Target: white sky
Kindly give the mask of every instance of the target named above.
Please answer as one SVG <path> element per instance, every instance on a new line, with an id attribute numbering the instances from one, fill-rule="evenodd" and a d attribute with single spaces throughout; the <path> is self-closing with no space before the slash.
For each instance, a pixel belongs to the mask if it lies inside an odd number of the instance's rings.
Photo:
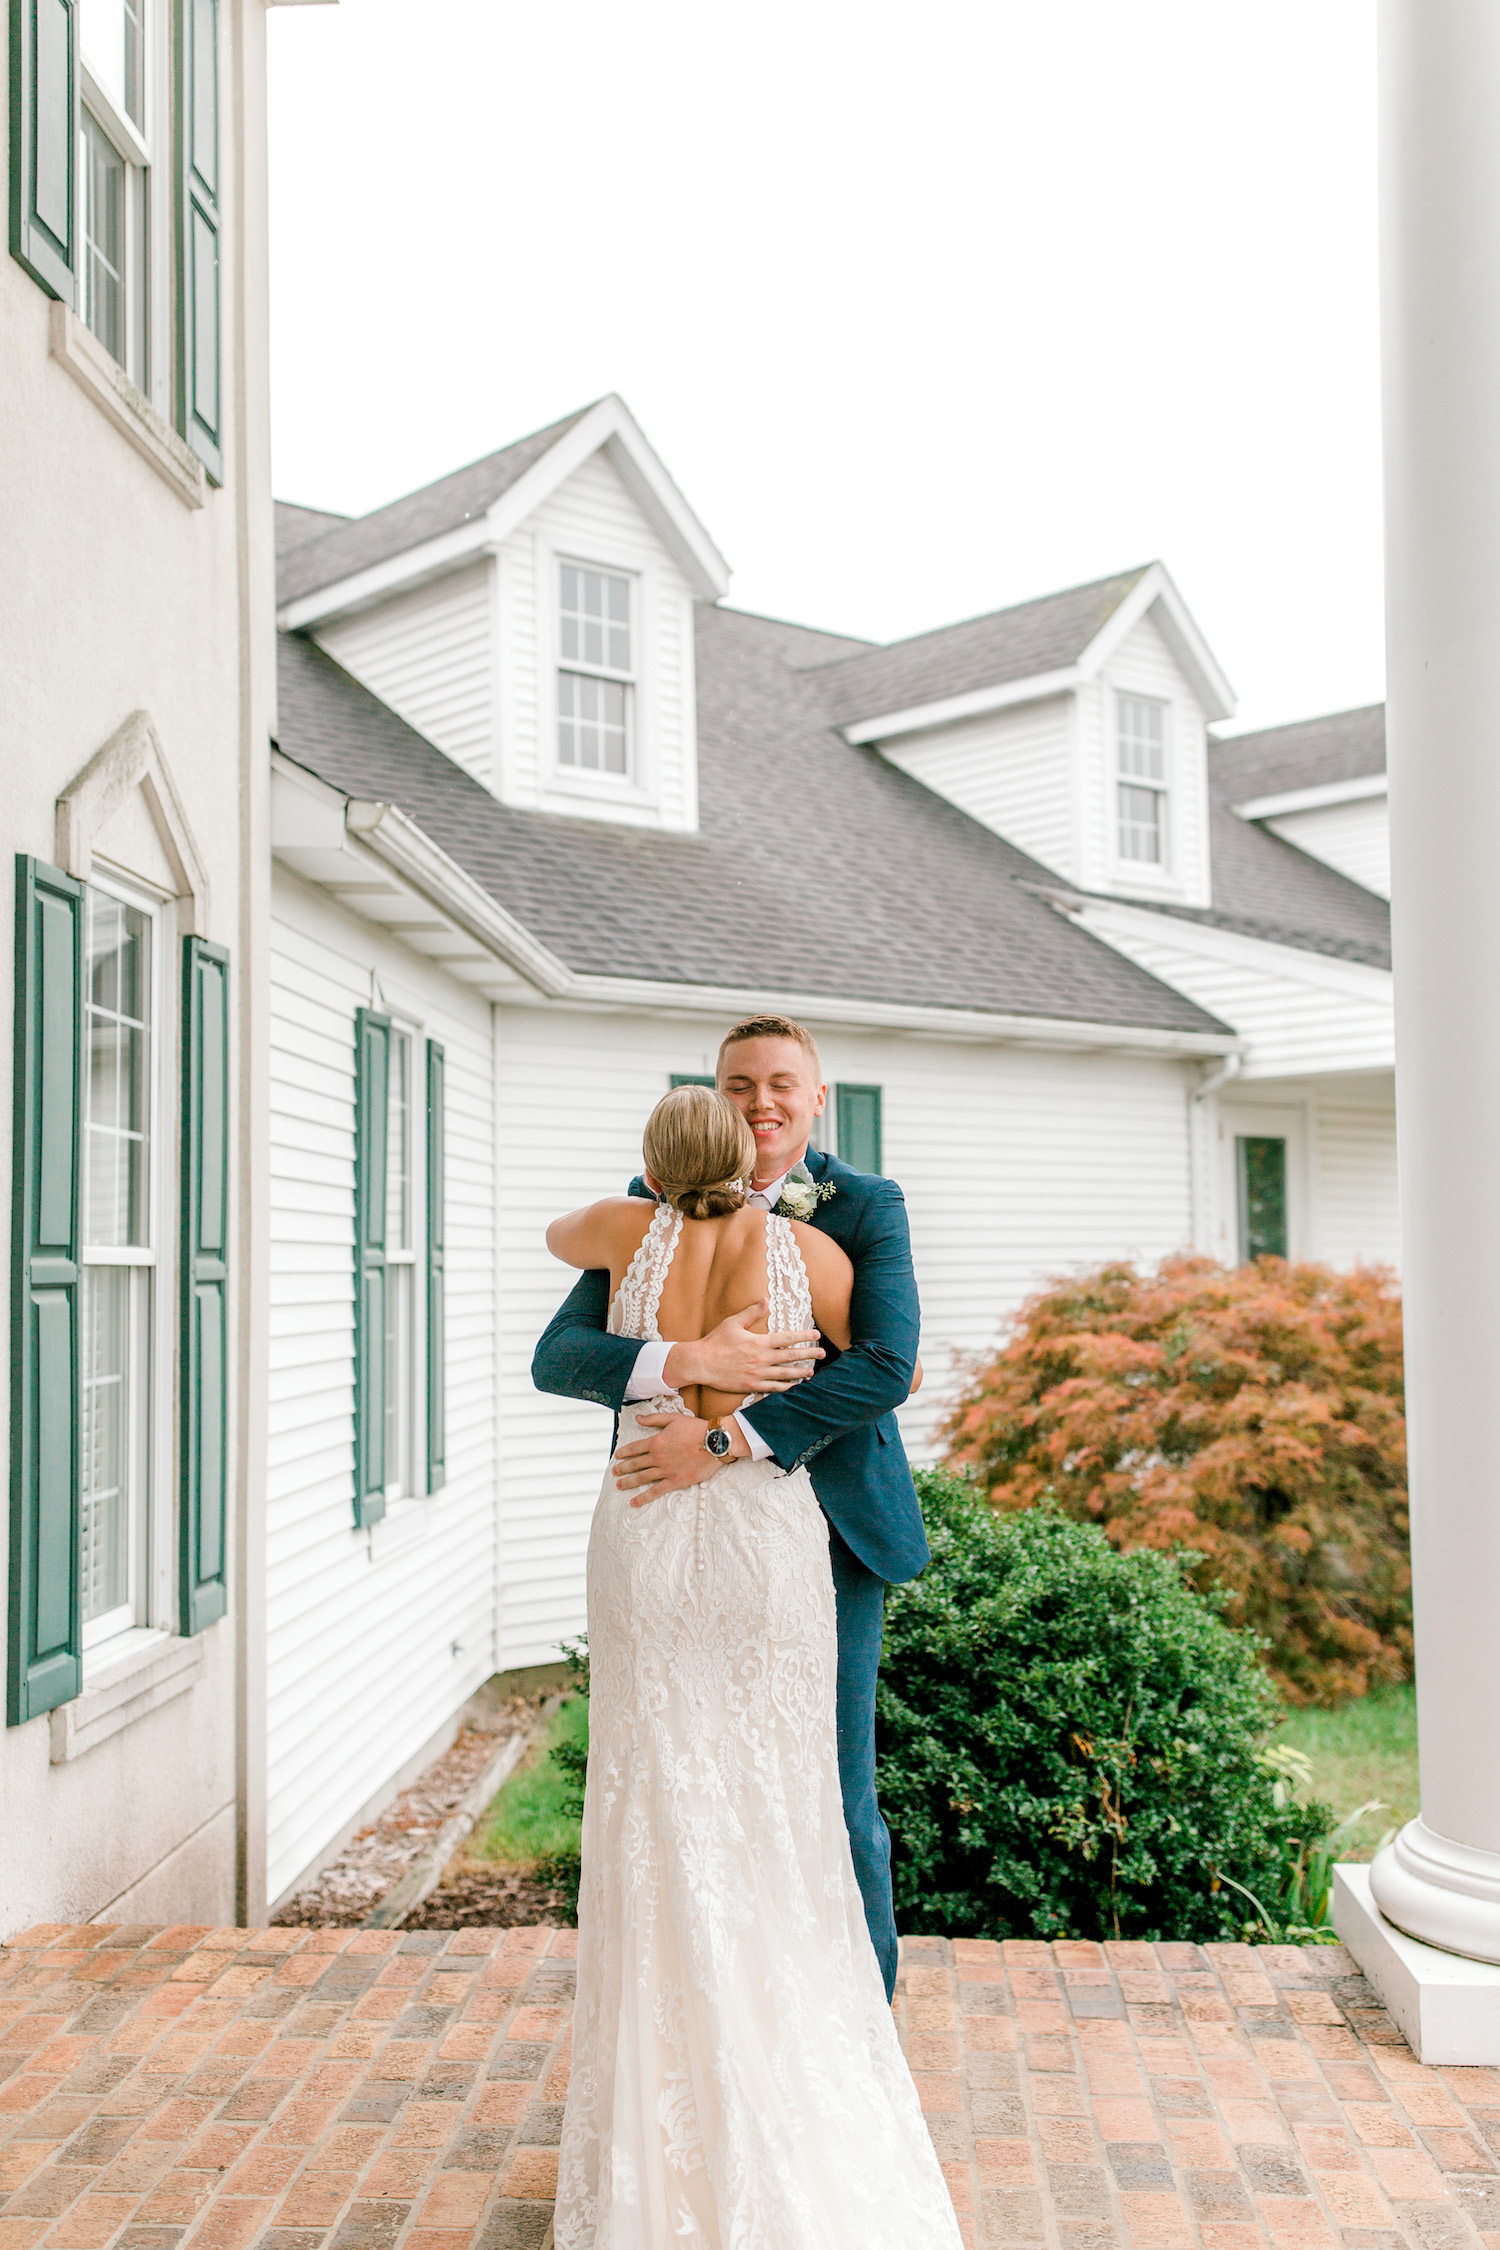
<path id="1" fill-rule="evenodd" d="M 1383 692 L 1371 0 L 695 0 L 347 0 L 271 12 L 273 387 L 278 496 L 355 513 L 395 497 L 612 389 L 622 393 L 735 571 L 731 602 L 883 640 L 1162 557 L 1239 691 L 1242 727 L 1373 701 Z"/>

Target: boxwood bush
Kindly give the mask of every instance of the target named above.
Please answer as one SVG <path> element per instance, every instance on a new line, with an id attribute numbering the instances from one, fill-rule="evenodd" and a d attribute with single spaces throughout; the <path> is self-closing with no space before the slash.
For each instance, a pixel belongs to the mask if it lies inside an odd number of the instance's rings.
<path id="1" fill-rule="evenodd" d="M 1321 1834 L 1331 1817 L 1326 1807 L 1292 1805 L 1262 1755 L 1283 1712 L 1251 1636 L 1223 1623 L 1220 1596 L 1195 1592 L 1186 1575 L 1192 1558 L 1114 1548 L 1101 1530 L 1046 1506 L 997 1517 L 976 1483 L 940 1469 L 917 1478 L 934 1557 L 925 1574 L 891 1591 L 878 1696 L 879 1794 L 891 1832 L 898 1927 L 906 1931 L 956 1935 L 1207 1940 L 1283 1934 L 1277 1910 L 1300 1839 Z"/>

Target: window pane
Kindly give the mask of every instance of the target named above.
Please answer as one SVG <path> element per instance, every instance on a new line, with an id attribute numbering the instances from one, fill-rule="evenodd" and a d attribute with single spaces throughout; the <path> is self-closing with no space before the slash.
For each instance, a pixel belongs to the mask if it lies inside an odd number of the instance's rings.
<path id="1" fill-rule="evenodd" d="M 132 1380 L 130 1341 L 130 1290 L 136 1278 L 128 1268 L 85 1268 L 82 1285 L 82 1479 L 80 1548 L 82 1613 L 85 1624 L 129 1600 L 129 1528 Z"/>
<path id="2" fill-rule="evenodd" d="M 82 114 L 82 166 L 84 237 L 84 318 L 90 330 L 123 367 L 127 356 L 125 280 L 125 163 L 86 110 Z"/>
<path id="3" fill-rule="evenodd" d="M 1283 1137 L 1238 1136 L 1237 1143 L 1241 1259 L 1247 1263 L 1263 1256 L 1287 1257 L 1288 1251 L 1287 1198 L 1287 1143 Z"/>
<path id="4" fill-rule="evenodd" d="M 1119 787 L 1119 851 L 1121 859 L 1157 864 L 1162 862 L 1162 792 L 1122 783 Z"/>
<path id="5" fill-rule="evenodd" d="M 561 659 L 619 672 L 631 670 L 630 582 L 625 576 L 564 563 L 560 567 L 560 624 L 559 647 Z"/>
<path id="6" fill-rule="evenodd" d="M 567 766 L 624 776 L 628 771 L 628 690 L 623 683 L 563 672 L 559 674 L 559 762 Z"/>
<path id="7" fill-rule="evenodd" d="M 88 961 L 86 1023 L 84 1240 L 92 1246 L 148 1245 L 150 1216 L 148 1192 L 152 1029 L 150 1021 L 150 921 L 147 915 L 91 888 L 86 896 Z"/>
<path id="8" fill-rule="evenodd" d="M 81 31 L 83 52 L 98 82 L 137 128 L 144 126 L 144 65 L 141 0 L 82 0 Z"/>
<path id="9" fill-rule="evenodd" d="M 411 1039 L 406 1033 L 393 1032 L 390 1045 L 390 1064 L 388 1084 L 387 1191 L 387 1250 L 410 1249 L 410 1075 Z"/>
<path id="10" fill-rule="evenodd" d="M 1160 782 L 1165 779 L 1164 749 L 1165 727 L 1165 708 L 1159 701 L 1122 695 L 1117 698 L 1117 727 L 1118 769 L 1120 773 Z"/>

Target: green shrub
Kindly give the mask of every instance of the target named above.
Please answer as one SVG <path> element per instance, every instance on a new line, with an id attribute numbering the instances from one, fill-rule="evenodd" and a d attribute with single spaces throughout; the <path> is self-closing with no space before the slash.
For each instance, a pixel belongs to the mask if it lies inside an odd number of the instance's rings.
<path id="1" fill-rule="evenodd" d="M 1230 1630 L 1218 1613 L 1222 1597 L 1195 1593 L 1184 1575 L 1193 1558 L 1116 1550 L 1102 1532 L 1046 1506 L 997 1517 L 978 1486 L 940 1469 L 917 1475 L 934 1557 L 926 1573 L 890 1593 L 878 1703 L 879 1798 L 893 1833 L 897 1926 L 915 1934 L 1217 1939 L 1292 1935 L 1282 1918 L 1299 1896 L 1299 1854 L 1330 1825 L 1328 1808 L 1293 1804 L 1264 1752 L 1283 1710 L 1248 1634 Z"/>

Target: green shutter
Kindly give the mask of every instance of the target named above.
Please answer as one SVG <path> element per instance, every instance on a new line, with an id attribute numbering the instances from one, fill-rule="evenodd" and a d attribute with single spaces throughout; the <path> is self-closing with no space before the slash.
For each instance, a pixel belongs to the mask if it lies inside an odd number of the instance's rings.
<path id="1" fill-rule="evenodd" d="M 427 1453 L 427 1491 L 433 1494 L 446 1483 L 445 1299 L 445 1052 L 441 1044 L 427 1042 L 427 1114 L 426 1141 L 427 1227 L 426 1231 Z"/>
<path id="2" fill-rule="evenodd" d="M 215 483 L 222 483 L 222 442 L 220 158 L 218 54 L 219 0 L 178 0 L 176 75 L 179 146 L 177 217 L 179 428 Z"/>
<path id="3" fill-rule="evenodd" d="M 357 1526 L 369 1526 L 385 1515 L 385 1425 L 387 1153 L 391 1018 L 362 1007 L 356 1012 L 354 1306 L 354 1512 Z"/>
<path id="4" fill-rule="evenodd" d="M 224 949 L 190 935 L 183 944 L 183 990 L 179 1392 L 180 1397 L 179 1631 L 188 1636 L 216 1621 L 226 1610 L 228 1340 L 227 1323 L 229 1026 L 228 1021 L 228 956 Z"/>
<path id="5" fill-rule="evenodd" d="M 12 1477 L 7 1706 L 8 1724 L 20 1724 L 78 1695 L 81 1687 L 81 1613 L 78 1569 L 81 1483 L 79 1275 L 84 939 L 84 886 L 45 863 L 20 855 L 17 870 L 12 1342 Z"/>
<path id="6" fill-rule="evenodd" d="M 717 1082 L 712 1075 L 675 1073 L 670 1076 L 669 1084 L 672 1089 L 685 1085 L 700 1085 L 713 1088 Z"/>
<path id="7" fill-rule="evenodd" d="M 881 1170 L 881 1088 L 877 1086 L 838 1084 L 835 1089 L 838 1154 L 842 1160 L 864 1173 L 879 1174 Z"/>
<path id="8" fill-rule="evenodd" d="M 11 0 L 10 51 L 10 247 L 14 256 L 49 295 L 76 307 L 79 221 L 77 164 L 79 65 L 77 0 Z"/>

